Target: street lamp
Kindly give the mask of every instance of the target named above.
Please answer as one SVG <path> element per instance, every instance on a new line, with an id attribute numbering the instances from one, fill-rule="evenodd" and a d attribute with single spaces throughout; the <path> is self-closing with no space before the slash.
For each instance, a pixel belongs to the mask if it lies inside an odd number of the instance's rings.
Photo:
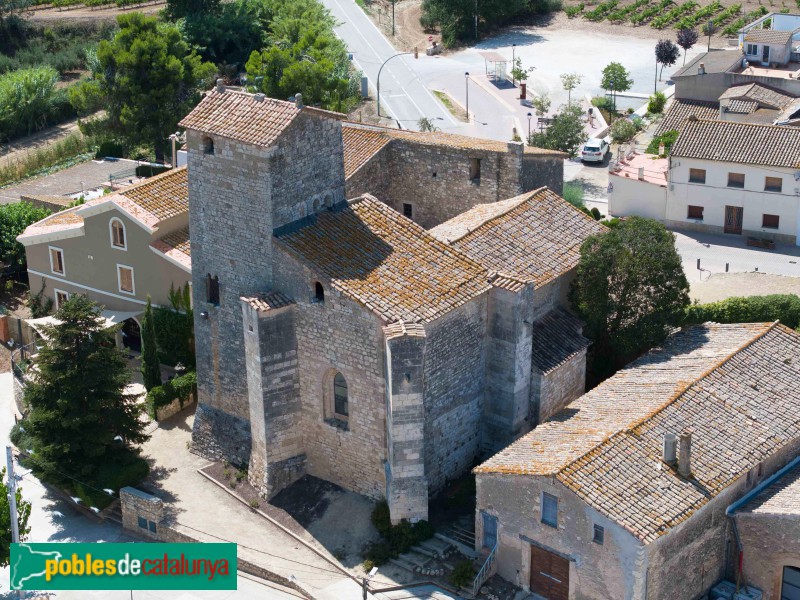
<path id="1" fill-rule="evenodd" d="M 532 113 L 530 112 L 527 113 L 528 125 L 528 138 L 530 138 L 531 134 L 531 127 Z"/>
<path id="2" fill-rule="evenodd" d="M 378 117 L 381 117 L 380 106 L 380 77 L 383 67 L 391 60 L 396 57 L 405 55 L 409 55 L 413 54 L 416 60 L 418 57 L 418 50 L 416 46 L 413 52 L 404 52 L 396 54 L 386 59 L 381 66 L 378 73 L 376 85 L 377 89 L 377 111 Z"/>
<path id="3" fill-rule="evenodd" d="M 708 25 L 708 44 L 707 51 L 710 52 L 710 44 L 713 26 L 713 19 L 710 19 Z"/>
<path id="4" fill-rule="evenodd" d="M 469 72 L 465 72 L 465 81 L 466 103 L 466 115 L 467 121 L 468 123 L 470 119 L 469 114 L 469 89 L 468 85 L 469 79 Z"/>
<path id="5" fill-rule="evenodd" d="M 512 75 L 512 86 L 516 85 L 515 84 L 514 70 L 515 68 L 515 53 L 516 43 L 512 44 L 512 67 L 511 71 Z"/>

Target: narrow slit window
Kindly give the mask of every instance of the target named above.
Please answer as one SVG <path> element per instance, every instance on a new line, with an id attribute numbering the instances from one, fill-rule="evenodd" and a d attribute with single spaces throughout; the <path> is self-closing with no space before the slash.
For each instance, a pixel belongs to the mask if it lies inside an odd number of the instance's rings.
<path id="1" fill-rule="evenodd" d="M 337 372 L 334 377 L 333 383 L 334 401 L 334 414 L 335 418 L 345 420 L 349 417 L 349 402 L 347 382 L 342 374 Z"/>
<path id="2" fill-rule="evenodd" d="M 593 524 L 593 542 L 603 546 L 604 543 L 604 529 L 601 525 Z"/>
<path id="3" fill-rule="evenodd" d="M 481 158 L 471 158 L 470 161 L 470 179 L 473 181 L 479 181 L 481 177 Z"/>
<path id="4" fill-rule="evenodd" d="M 541 522 L 552 527 L 558 527 L 558 499 L 557 497 L 546 492 L 543 492 L 542 507 Z"/>
<path id="5" fill-rule="evenodd" d="M 219 280 L 218 276 L 213 277 L 209 274 L 207 274 L 206 284 L 207 298 L 207 302 L 216 306 L 220 305 Z"/>
<path id="6" fill-rule="evenodd" d="M 409 203 L 403 203 L 403 215 L 408 218 L 411 219 L 413 218 L 413 206 Z"/>
<path id="7" fill-rule="evenodd" d="M 320 282 L 315 282 L 315 301 L 318 303 L 324 303 L 325 299 L 325 295 L 324 288 Z"/>

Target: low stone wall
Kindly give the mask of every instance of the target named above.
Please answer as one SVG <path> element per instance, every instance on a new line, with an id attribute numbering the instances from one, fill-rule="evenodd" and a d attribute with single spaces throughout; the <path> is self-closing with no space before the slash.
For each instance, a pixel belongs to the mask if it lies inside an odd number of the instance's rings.
<path id="1" fill-rule="evenodd" d="M 135 532 L 139 535 L 152 539 L 164 541 L 159 530 L 163 517 L 163 501 L 157 497 L 132 487 L 125 487 L 120 490 L 120 499 L 123 527 Z"/>
<path id="2" fill-rule="evenodd" d="M 167 405 L 160 407 L 155 410 L 155 421 L 162 421 L 176 414 L 185 408 L 193 404 L 196 400 L 195 396 L 191 393 L 187 398 L 177 399 Z"/>

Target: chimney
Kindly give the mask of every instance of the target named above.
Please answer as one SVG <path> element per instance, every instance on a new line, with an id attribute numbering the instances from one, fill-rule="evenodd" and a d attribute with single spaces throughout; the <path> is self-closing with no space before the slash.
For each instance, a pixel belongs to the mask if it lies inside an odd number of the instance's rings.
<path id="1" fill-rule="evenodd" d="M 670 466 L 674 466 L 677 461 L 677 436 L 672 433 L 667 433 L 664 435 L 663 446 L 663 462 Z"/>
<path id="2" fill-rule="evenodd" d="M 224 81 L 222 78 L 220 78 L 216 80 L 216 91 L 219 93 L 223 93 L 225 92 L 225 88 Z"/>
<path id="3" fill-rule="evenodd" d="M 295 93 L 295 106 L 299 109 L 303 108 L 303 104 L 302 95 L 301 93 L 297 93 L 296 95 Z"/>
<path id="4" fill-rule="evenodd" d="M 658 152 L 659 156 L 665 156 L 666 152 L 666 148 L 664 142 L 660 142 L 658 149 Z"/>
<path id="5" fill-rule="evenodd" d="M 265 94 L 261 93 L 258 93 L 254 94 L 253 99 L 258 102 L 263 102 L 266 98 Z"/>
<path id="6" fill-rule="evenodd" d="M 726 107 L 721 104 L 720 103 L 719 110 L 719 120 L 725 120 Z"/>
<path id="7" fill-rule="evenodd" d="M 679 443 L 680 447 L 679 452 L 678 471 L 681 476 L 688 478 L 691 474 L 691 454 L 692 434 L 693 432 L 690 428 L 680 434 Z"/>
<path id="8" fill-rule="evenodd" d="M 707 74 L 706 73 L 705 67 L 704 63 L 700 63 L 698 70 L 698 74 L 701 75 Z"/>

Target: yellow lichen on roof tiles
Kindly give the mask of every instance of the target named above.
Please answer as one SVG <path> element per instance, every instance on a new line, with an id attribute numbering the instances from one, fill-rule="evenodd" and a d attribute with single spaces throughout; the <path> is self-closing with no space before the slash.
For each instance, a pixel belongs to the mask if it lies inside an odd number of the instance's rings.
<path id="1" fill-rule="evenodd" d="M 344 125 L 342 129 L 343 141 L 345 178 L 349 178 L 390 142 L 389 138 L 378 131 Z"/>
<path id="2" fill-rule="evenodd" d="M 302 228 L 278 235 L 280 243 L 309 266 L 330 279 L 332 287 L 367 307 L 386 321 L 429 322 L 488 290 L 488 271 L 462 253 L 440 242 L 419 226 L 368 194 L 348 204 L 319 214 Z"/>
<path id="3" fill-rule="evenodd" d="M 180 167 L 155 176 L 141 183 L 122 190 L 118 194 L 130 200 L 155 217 L 159 221 L 183 214 L 188 212 L 188 175 L 186 167 Z"/>
<path id="4" fill-rule="evenodd" d="M 574 207 L 547 188 L 543 188 L 505 201 L 478 206 L 432 229 L 430 234 L 451 244 L 488 268 L 523 281 L 532 282 L 539 287 L 577 266 L 580 255 L 580 247 L 588 237 L 605 231 L 605 227 Z"/>

